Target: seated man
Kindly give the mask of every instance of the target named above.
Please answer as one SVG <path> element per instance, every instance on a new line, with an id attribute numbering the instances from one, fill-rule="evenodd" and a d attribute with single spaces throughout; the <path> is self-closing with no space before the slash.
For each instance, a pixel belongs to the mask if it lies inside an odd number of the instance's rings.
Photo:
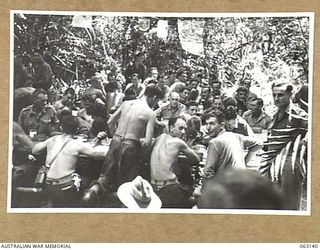
<path id="1" fill-rule="evenodd" d="M 57 131 L 58 118 L 57 120 L 56 112 L 53 107 L 47 104 L 48 96 L 45 90 L 41 89 L 36 89 L 32 95 L 32 100 L 33 104 L 21 110 L 19 117 L 19 125 L 22 127 L 26 134 L 29 134 L 30 130 L 32 129 L 36 130 L 38 134 L 49 136 L 53 132 Z"/>
<path id="2" fill-rule="evenodd" d="M 255 132 L 261 131 L 263 129 L 268 129 L 269 126 L 271 122 L 271 118 L 262 110 L 264 104 L 262 99 L 260 98 L 255 98 L 257 99 L 253 99 L 248 102 L 248 108 L 250 109 L 243 114 L 243 118 L 250 126 L 253 130 Z"/>
<path id="3" fill-rule="evenodd" d="M 167 120 L 173 117 L 178 117 L 186 109 L 185 105 L 182 104 L 178 101 L 180 101 L 180 97 L 178 93 L 176 92 L 172 92 L 170 95 L 169 101 L 171 101 L 157 110 L 156 109 L 156 113 L 157 117 Z"/>
<path id="4" fill-rule="evenodd" d="M 43 142 L 41 142 L 34 146 L 32 153 L 37 154 L 46 149 L 47 150 L 46 165 L 50 169 L 48 169 L 44 187 L 48 200 L 48 207 L 72 207 L 77 206 L 77 202 L 79 202 L 79 194 L 80 182 L 79 175 L 75 173 L 75 171 L 79 155 L 85 155 L 92 158 L 103 159 L 105 156 L 106 152 L 97 151 L 88 144 L 85 143 L 80 140 L 72 139 L 76 132 L 77 133 L 79 124 L 77 118 L 71 115 L 63 118 L 61 124 L 64 133 L 50 138 Z"/>
<path id="5" fill-rule="evenodd" d="M 75 96 L 75 90 L 72 88 L 67 88 L 63 94 L 62 98 L 54 103 L 54 107 L 56 110 L 58 109 L 62 106 L 64 106 L 68 107 L 73 110 L 77 110 L 77 108 L 74 104 Z"/>
<path id="6" fill-rule="evenodd" d="M 214 139 L 210 140 L 207 152 L 207 159 L 204 170 L 204 178 L 208 179 L 213 177 L 226 170 L 231 168 L 246 169 L 246 163 L 250 161 L 253 156 L 254 156 L 256 151 L 262 148 L 262 144 L 255 139 L 235 133 L 231 132 L 227 132 L 225 128 L 226 122 L 225 116 L 222 112 L 218 111 L 209 116 L 206 122 L 207 124 L 207 129 L 209 136 Z M 247 148 L 248 153 L 244 152 Z"/>
<path id="7" fill-rule="evenodd" d="M 176 207 L 192 207 L 192 204 L 188 201 L 193 192 L 193 188 L 192 186 L 179 183 L 176 175 L 173 170 L 177 163 L 179 153 L 183 153 L 187 158 L 189 164 L 194 165 L 199 164 L 199 158 L 197 154 L 190 149 L 182 139 L 186 130 L 186 122 L 181 118 L 169 118 L 169 134 L 162 134 L 157 138 L 152 152 L 150 165 L 151 169 L 151 183 L 162 201 L 163 207 Z"/>

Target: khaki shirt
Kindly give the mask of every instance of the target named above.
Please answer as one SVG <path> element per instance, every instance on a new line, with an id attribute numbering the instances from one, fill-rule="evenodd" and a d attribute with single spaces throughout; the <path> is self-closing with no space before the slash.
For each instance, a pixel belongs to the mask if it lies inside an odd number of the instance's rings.
<path id="1" fill-rule="evenodd" d="M 56 114 L 56 112 L 53 107 L 49 105 L 45 106 L 44 110 L 40 113 L 37 113 L 32 110 L 33 105 L 31 105 L 21 110 L 19 117 L 19 124 L 28 135 L 31 128 L 36 130 L 38 134 L 46 135 L 49 136 L 53 131 L 57 131 L 57 127 L 58 121 Z"/>

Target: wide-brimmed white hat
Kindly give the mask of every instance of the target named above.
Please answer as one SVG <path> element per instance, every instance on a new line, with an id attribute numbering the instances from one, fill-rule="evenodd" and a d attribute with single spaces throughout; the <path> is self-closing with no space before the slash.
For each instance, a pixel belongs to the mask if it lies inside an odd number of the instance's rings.
<path id="1" fill-rule="evenodd" d="M 142 176 L 138 176 L 131 182 L 127 182 L 123 184 L 118 188 L 117 195 L 120 200 L 126 207 L 131 209 L 140 208 L 153 209 L 157 209 L 161 208 L 162 203 L 158 196 L 154 192 L 149 182 L 141 177 Z"/>

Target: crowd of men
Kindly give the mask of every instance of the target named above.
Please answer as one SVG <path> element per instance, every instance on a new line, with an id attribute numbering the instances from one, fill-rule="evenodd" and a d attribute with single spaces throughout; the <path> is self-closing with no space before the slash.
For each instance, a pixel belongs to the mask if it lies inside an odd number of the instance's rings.
<path id="1" fill-rule="evenodd" d="M 23 206 L 15 196 L 15 186 L 34 186 L 34 179 L 39 172 L 46 172 L 43 187 L 45 207 L 128 207 L 125 192 L 129 192 L 132 202 L 139 207 L 160 208 L 237 208 L 282 209 L 287 208 L 281 192 L 265 177 L 259 174 L 259 166 L 253 170 L 248 170 L 247 163 L 264 147 L 255 134 L 268 130 L 288 128 L 307 128 L 307 111 L 308 103 L 307 84 L 295 89 L 287 79 L 270 84 L 277 111 L 272 118 L 264 111 L 264 100 L 250 91 L 252 79 L 242 79 L 235 93 L 231 96 L 224 93 L 221 82 L 210 77 L 206 80 L 199 74 L 180 69 L 159 74 L 158 68 L 145 69 L 143 53 L 136 53 L 134 61 L 123 73 L 127 81 L 121 85 L 111 73 L 105 83 L 99 76 L 93 76 L 89 81 L 89 85 L 79 97 L 73 88 L 67 88 L 61 96 L 52 96 L 52 70 L 39 53 L 32 58 L 33 73 L 28 72 L 19 59 L 15 58 L 14 72 L 13 157 L 13 206 Z M 111 142 L 108 149 L 103 152 L 96 149 L 90 141 L 100 142 L 109 138 Z M 29 159 L 41 159 L 41 154 L 45 154 L 43 167 Z M 89 157 L 95 161 L 86 161 Z M 80 106 L 77 100 L 81 100 Z"/>

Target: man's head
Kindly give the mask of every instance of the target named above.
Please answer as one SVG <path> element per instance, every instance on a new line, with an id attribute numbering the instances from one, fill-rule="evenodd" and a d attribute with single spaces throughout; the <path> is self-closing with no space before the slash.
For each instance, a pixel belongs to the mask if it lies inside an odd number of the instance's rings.
<path id="1" fill-rule="evenodd" d="M 142 52 L 136 52 L 135 57 L 135 63 L 139 64 L 143 64 L 144 60 L 144 56 Z"/>
<path id="2" fill-rule="evenodd" d="M 213 106 L 214 101 L 214 97 L 212 95 L 208 95 L 205 100 L 203 104 L 203 108 L 206 109 L 212 108 Z"/>
<path id="3" fill-rule="evenodd" d="M 148 104 L 150 108 L 153 108 L 159 101 L 159 100 L 163 98 L 163 94 L 160 87 L 156 84 L 152 83 L 147 85 L 145 90 L 144 95 L 146 98 Z"/>
<path id="4" fill-rule="evenodd" d="M 189 83 L 190 88 L 194 89 L 198 89 L 197 88 L 199 84 L 199 83 L 198 79 L 194 78 L 192 78 Z"/>
<path id="5" fill-rule="evenodd" d="M 212 91 L 215 96 L 216 94 L 219 95 L 221 90 L 221 82 L 219 81 L 213 81 L 212 84 Z"/>
<path id="6" fill-rule="evenodd" d="M 169 97 L 170 102 L 170 106 L 174 108 L 178 107 L 178 106 L 180 99 L 180 95 L 176 92 L 172 92 L 170 95 L 170 99 Z"/>
<path id="7" fill-rule="evenodd" d="M 248 102 L 248 109 L 252 111 L 252 113 L 260 113 L 262 109 L 264 104 L 262 99 L 260 98 L 255 98 L 249 101 L 251 102 Z"/>
<path id="8" fill-rule="evenodd" d="M 211 92 L 211 90 L 209 86 L 204 86 L 203 88 L 202 86 L 201 93 L 201 97 L 202 99 L 206 99 L 208 97 Z"/>
<path id="9" fill-rule="evenodd" d="M 182 118 L 178 117 L 174 117 L 169 119 L 169 131 L 171 136 L 176 137 L 182 139 L 184 136 L 186 132 L 187 125 L 185 120 Z"/>
<path id="10" fill-rule="evenodd" d="M 225 127 L 225 118 L 224 114 L 220 111 L 216 111 L 212 113 L 207 117 L 206 122 L 206 126 L 208 135 L 212 138 L 215 138 Z"/>
<path id="11" fill-rule="evenodd" d="M 235 98 L 231 97 L 225 97 L 222 102 L 224 107 L 227 108 L 228 106 L 232 106 L 237 107 L 237 102 Z"/>
<path id="12" fill-rule="evenodd" d="M 72 116 L 72 113 L 71 115 L 67 115 L 62 118 L 60 122 L 61 122 L 61 126 L 63 130 L 64 133 L 72 135 L 76 134 L 78 130 L 79 125 L 79 121 L 78 121 L 77 117 Z"/>
<path id="13" fill-rule="evenodd" d="M 85 94 L 82 98 L 83 107 L 88 111 L 89 110 L 92 108 L 95 102 L 95 98 L 90 94 Z"/>
<path id="14" fill-rule="evenodd" d="M 150 70 L 150 74 L 151 78 L 156 79 L 158 78 L 158 73 L 159 75 L 158 69 L 156 67 L 152 67 Z"/>
<path id="15" fill-rule="evenodd" d="M 139 82 L 139 77 L 137 73 L 135 73 L 131 75 L 131 82 L 135 85 L 137 85 Z"/>
<path id="16" fill-rule="evenodd" d="M 292 65 L 291 64 L 290 71 L 290 75 L 291 79 L 296 80 L 301 77 L 306 75 L 305 70 L 302 64 L 297 63 Z"/>
<path id="17" fill-rule="evenodd" d="M 216 110 L 220 110 L 220 112 L 223 108 L 223 104 L 221 99 L 220 96 L 214 96 L 212 107 Z"/>
<path id="18" fill-rule="evenodd" d="M 237 108 L 233 106 L 228 106 L 224 109 L 225 119 L 225 127 L 227 131 L 233 131 L 237 123 L 236 119 L 237 117 Z"/>
<path id="19" fill-rule="evenodd" d="M 187 100 L 189 95 L 190 91 L 187 87 L 182 87 L 184 88 L 181 88 L 180 92 L 179 90 L 180 99 L 185 100 Z"/>
<path id="20" fill-rule="evenodd" d="M 277 107 L 282 109 L 286 109 L 290 103 L 293 88 L 292 85 L 286 82 L 280 82 L 278 83 L 273 83 L 272 86 L 272 93 L 273 95 L 274 103 Z"/>
<path id="21" fill-rule="evenodd" d="M 236 92 L 236 96 L 239 101 L 244 102 L 245 102 L 248 94 L 248 89 L 246 87 L 242 86 L 238 87 L 238 88 Z"/>
<path id="22" fill-rule="evenodd" d="M 33 66 L 36 67 L 43 64 L 44 62 L 43 56 L 39 53 L 37 52 L 35 53 L 34 54 L 31 60 Z"/>
<path id="23" fill-rule="evenodd" d="M 44 109 L 47 104 L 48 100 L 48 96 L 46 91 L 42 89 L 37 89 L 33 92 L 32 96 L 33 106 L 33 108 L 39 111 Z"/>
<path id="24" fill-rule="evenodd" d="M 93 88 L 101 89 L 101 85 L 102 81 L 100 77 L 94 76 L 92 78 L 91 76 L 90 83 Z"/>
<path id="25" fill-rule="evenodd" d="M 251 170 L 244 170 L 230 169 L 207 181 L 204 187 L 198 203 L 198 208 L 209 209 L 282 209 L 284 200 L 280 190 L 275 187 L 268 179 Z"/>
<path id="26" fill-rule="evenodd" d="M 193 116 L 197 114 L 198 110 L 198 104 L 195 102 L 188 102 L 186 105 L 186 111 L 189 115 Z"/>
<path id="27" fill-rule="evenodd" d="M 176 75 L 177 79 L 182 82 L 186 82 L 187 80 L 187 74 L 185 70 L 186 69 L 180 68 L 182 69 L 177 70 Z"/>
<path id="28" fill-rule="evenodd" d="M 73 102 L 73 101 L 75 97 L 75 90 L 73 88 L 70 88 L 66 89 L 63 96 L 62 101 L 64 105 L 69 106 L 74 103 Z"/>

